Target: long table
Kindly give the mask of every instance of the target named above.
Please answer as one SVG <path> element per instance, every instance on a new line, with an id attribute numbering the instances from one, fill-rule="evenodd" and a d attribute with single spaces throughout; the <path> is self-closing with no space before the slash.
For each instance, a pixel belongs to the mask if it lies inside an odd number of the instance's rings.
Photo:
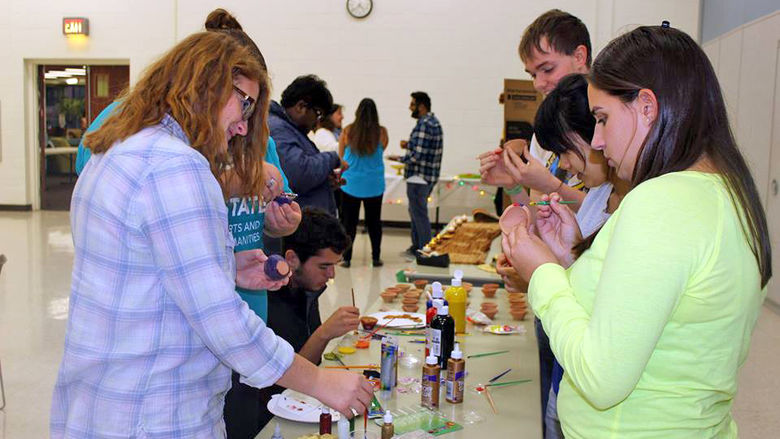
<path id="1" fill-rule="evenodd" d="M 498 302 L 499 310 L 493 321 L 497 324 L 519 325 L 526 330 L 522 335 L 498 335 L 483 333 L 469 322 L 466 334 L 455 337 L 465 356 L 508 349 L 509 353 L 466 360 L 466 389 L 464 403 L 455 405 L 445 402 L 443 385 L 439 410 L 444 416 L 464 426 L 463 430 L 447 434 L 442 437 L 455 439 L 481 437 L 502 438 L 516 437 L 531 438 L 542 438 L 541 424 L 538 355 L 532 317 L 529 311 L 524 321 L 513 321 L 510 314 L 506 290 L 499 289 L 494 299 L 485 298 L 477 286 L 470 294 L 471 307 L 479 308 L 481 301 Z M 422 337 L 400 336 L 400 347 L 406 359 L 399 364 L 398 374 L 399 380 L 405 377 L 421 378 L 424 345 L 411 342 Z M 295 439 L 303 435 L 317 433 L 318 425 L 293 422 L 276 417 L 260 433 L 256 438 L 270 438 L 278 421 L 285 439 Z M 511 367 L 512 371 L 497 382 L 524 379 L 532 379 L 527 383 L 503 387 L 493 387 L 490 392 L 494 400 L 498 414 L 493 413 L 484 395 L 475 393 L 474 388 Z M 420 394 L 393 391 L 389 396 L 376 393 L 384 408 L 392 411 L 401 408 L 420 405 Z M 373 340 L 369 349 L 358 349 L 356 353 L 344 356 L 343 361 L 347 364 L 380 364 L 380 341 Z M 388 308 L 379 300 L 368 309 L 366 314 Z M 380 428 L 370 419 L 368 429 L 379 432 Z M 329 352 L 337 346 L 339 340 L 333 340 L 325 352 Z M 398 298 L 389 308 L 400 309 Z M 336 365 L 336 363 L 324 360 L 322 366 Z M 361 416 L 356 423 L 361 431 L 363 420 Z M 466 421 L 473 418 L 482 419 L 473 423 Z M 410 359 L 417 359 L 416 364 L 410 365 Z"/>

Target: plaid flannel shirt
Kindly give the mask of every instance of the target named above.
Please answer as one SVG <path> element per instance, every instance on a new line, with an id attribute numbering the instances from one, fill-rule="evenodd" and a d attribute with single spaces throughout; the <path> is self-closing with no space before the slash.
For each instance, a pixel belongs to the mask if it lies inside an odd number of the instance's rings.
<path id="1" fill-rule="evenodd" d="M 443 135 L 441 126 L 438 120 L 433 113 L 428 113 L 419 119 L 409 138 L 406 154 L 400 160 L 406 164 L 404 177 L 408 179 L 413 176 L 418 175 L 426 180 L 430 185 L 436 183 L 440 175 L 441 161 L 443 153 Z"/>
<path id="2" fill-rule="evenodd" d="M 159 125 L 146 128 L 89 160 L 75 188 L 71 208 L 71 222 L 75 251 L 69 314 L 63 358 L 53 396 L 51 419 L 51 438 L 212 438 L 225 436 L 223 417 L 224 394 L 229 390 L 231 369 L 238 371 L 249 385 L 264 387 L 276 382 L 292 364 L 294 352 L 289 344 L 274 335 L 235 292 L 234 242 L 229 232 L 226 207 L 222 192 L 204 157 L 190 146 L 181 128 L 169 115 Z"/>

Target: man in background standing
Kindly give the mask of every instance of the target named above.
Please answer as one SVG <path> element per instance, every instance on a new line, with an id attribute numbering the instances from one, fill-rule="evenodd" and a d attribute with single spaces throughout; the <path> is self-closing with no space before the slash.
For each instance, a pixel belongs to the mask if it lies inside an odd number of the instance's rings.
<path id="1" fill-rule="evenodd" d="M 428 198 L 439 178 L 443 148 L 443 133 L 439 121 L 431 111 L 431 100 L 427 93 L 418 91 L 411 94 L 412 99 L 410 105 L 411 117 L 418 120 L 407 141 L 401 140 L 401 148 L 407 150 L 404 156 L 389 156 L 390 160 L 398 161 L 405 164 L 404 178 L 407 184 L 408 210 L 410 215 L 412 235 L 412 244 L 404 253 L 404 257 L 415 258 L 417 250 L 421 249 L 431 240 L 431 227 L 428 215 Z"/>

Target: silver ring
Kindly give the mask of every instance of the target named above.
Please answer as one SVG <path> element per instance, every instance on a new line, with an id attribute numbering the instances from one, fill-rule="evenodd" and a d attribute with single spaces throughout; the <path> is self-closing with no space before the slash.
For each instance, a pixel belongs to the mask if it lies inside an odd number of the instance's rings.
<path id="1" fill-rule="evenodd" d="M 267 183 L 267 185 L 266 185 L 269 189 L 274 187 L 274 186 L 276 183 L 276 181 L 274 177 L 271 177 Z"/>

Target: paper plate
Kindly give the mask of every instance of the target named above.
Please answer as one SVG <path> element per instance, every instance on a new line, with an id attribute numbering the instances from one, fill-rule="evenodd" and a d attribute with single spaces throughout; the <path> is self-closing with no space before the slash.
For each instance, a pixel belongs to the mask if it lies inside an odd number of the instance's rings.
<path id="1" fill-rule="evenodd" d="M 523 328 L 518 326 L 502 325 L 491 325 L 484 328 L 483 331 L 486 332 L 499 335 L 506 335 L 519 333 L 523 333 Z"/>
<path id="2" fill-rule="evenodd" d="M 391 310 L 392 311 L 387 311 L 370 314 L 371 317 L 377 318 L 378 321 L 376 326 L 382 326 L 387 325 L 386 328 L 424 328 L 426 325 L 426 318 L 425 314 Z M 391 320 L 391 318 L 396 316 L 399 316 L 397 317 Z"/>
<path id="3" fill-rule="evenodd" d="M 274 415 L 288 420 L 307 423 L 318 423 L 322 409 L 323 404 L 316 399 L 310 396 L 287 389 L 280 394 L 273 395 L 267 406 L 268 410 Z M 331 410 L 332 419 L 335 423 L 341 417 L 338 412 Z"/>

